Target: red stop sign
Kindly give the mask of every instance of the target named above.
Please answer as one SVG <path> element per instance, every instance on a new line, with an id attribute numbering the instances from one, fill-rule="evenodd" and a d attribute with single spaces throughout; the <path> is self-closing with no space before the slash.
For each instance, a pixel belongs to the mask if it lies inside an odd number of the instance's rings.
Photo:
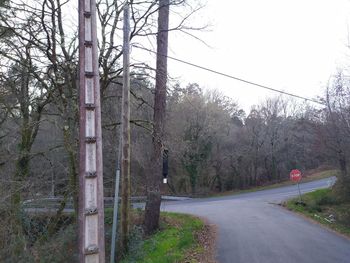
<path id="1" fill-rule="evenodd" d="M 297 169 L 295 169 L 291 171 L 290 174 L 290 180 L 295 182 L 299 182 L 301 180 L 302 176 L 301 172 Z"/>

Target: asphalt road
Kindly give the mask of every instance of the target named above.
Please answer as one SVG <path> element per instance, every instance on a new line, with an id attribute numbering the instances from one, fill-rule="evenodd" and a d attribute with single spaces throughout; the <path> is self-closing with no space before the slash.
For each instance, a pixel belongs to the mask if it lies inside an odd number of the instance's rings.
<path id="1" fill-rule="evenodd" d="M 200 199 L 194 199 L 178 202 L 162 202 L 162 210 L 188 213 L 206 218 L 218 227 L 217 254 L 217 260 L 221 263 L 344 263 L 350 263 L 350 240 L 332 232 L 312 222 L 281 207 L 277 204 L 284 200 L 298 195 L 298 190 L 296 186 L 288 186 L 274 189 L 223 197 Z M 309 192 L 319 188 L 329 187 L 332 183 L 333 178 L 301 184 L 301 192 Z"/>

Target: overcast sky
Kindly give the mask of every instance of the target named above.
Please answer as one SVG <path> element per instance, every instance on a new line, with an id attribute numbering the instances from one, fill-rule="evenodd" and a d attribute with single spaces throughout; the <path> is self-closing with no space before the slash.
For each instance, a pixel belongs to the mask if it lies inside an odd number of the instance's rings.
<path id="1" fill-rule="evenodd" d="M 339 68 L 350 66 L 347 47 L 350 15 L 350 3 L 346 0 L 235 0 L 207 0 L 206 6 L 196 16 L 193 21 L 196 25 L 211 23 L 210 32 L 195 33 L 211 47 L 209 47 L 194 39 L 183 34 L 171 32 L 169 37 L 169 55 L 173 56 L 241 78 L 304 96 L 313 97 L 320 95 L 332 74 Z M 183 82 L 196 82 L 205 88 L 216 89 L 237 100 L 243 108 L 249 109 L 250 105 L 260 103 L 264 98 L 275 95 L 270 92 L 178 63 L 169 60 L 169 73 Z"/>

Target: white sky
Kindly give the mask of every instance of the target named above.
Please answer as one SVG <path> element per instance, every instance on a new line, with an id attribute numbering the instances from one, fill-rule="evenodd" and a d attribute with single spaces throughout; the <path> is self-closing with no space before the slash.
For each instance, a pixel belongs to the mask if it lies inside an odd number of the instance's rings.
<path id="1" fill-rule="evenodd" d="M 350 0 L 197 0 L 202 2 L 206 1 L 205 7 L 194 16 L 189 24 L 198 25 L 211 24 L 208 32 L 192 32 L 206 42 L 210 47 L 185 34 L 174 31 L 169 33 L 169 55 L 240 78 L 299 95 L 312 98 L 323 95 L 323 91 L 330 77 L 339 69 L 350 66 L 350 49 L 346 47 L 349 43 L 350 19 Z M 259 103 L 266 98 L 277 94 L 179 63 L 169 59 L 169 73 L 185 85 L 190 82 L 195 82 L 205 88 L 218 90 L 238 101 L 241 107 L 248 111 L 251 105 Z M 149 56 L 146 60 L 144 51 L 132 50 L 132 57 L 138 61 L 155 62 L 154 56 Z M 171 15 L 170 23 L 176 19 Z"/>
<path id="2" fill-rule="evenodd" d="M 254 82 L 308 97 L 314 97 L 321 94 L 331 75 L 335 73 L 337 69 L 349 65 L 347 56 L 348 32 L 348 23 L 350 19 L 350 1 L 344 0 L 240 0 L 223 0 L 219 1 L 208 0 L 205 8 L 198 13 L 193 22 L 197 25 L 211 23 L 210 32 L 194 33 L 207 43 L 209 47 L 194 39 L 183 34 L 171 32 L 169 36 L 169 55 L 185 60 Z M 169 73 L 174 77 L 178 77 L 183 83 L 196 82 L 207 88 L 220 90 L 225 94 L 237 100 L 244 109 L 248 110 L 252 104 L 256 104 L 275 93 L 267 91 L 197 69 L 169 60 Z"/>

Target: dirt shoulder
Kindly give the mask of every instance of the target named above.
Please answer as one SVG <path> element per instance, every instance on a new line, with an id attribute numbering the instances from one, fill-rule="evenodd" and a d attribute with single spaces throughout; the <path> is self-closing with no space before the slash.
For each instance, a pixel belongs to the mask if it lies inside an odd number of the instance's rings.
<path id="1" fill-rule="evenodd" d="M 216 256 L 216 252 L 217 230 L 217 226 L 208 222 L 206 219 L 202 218 L 201 219 L 204 223 L 203 228 L 195 233 L 195 237 L 198 243 L 198 245 L 186 253 L 186 256 L 182 263 L 218 263 L 215 258 Z"/>

